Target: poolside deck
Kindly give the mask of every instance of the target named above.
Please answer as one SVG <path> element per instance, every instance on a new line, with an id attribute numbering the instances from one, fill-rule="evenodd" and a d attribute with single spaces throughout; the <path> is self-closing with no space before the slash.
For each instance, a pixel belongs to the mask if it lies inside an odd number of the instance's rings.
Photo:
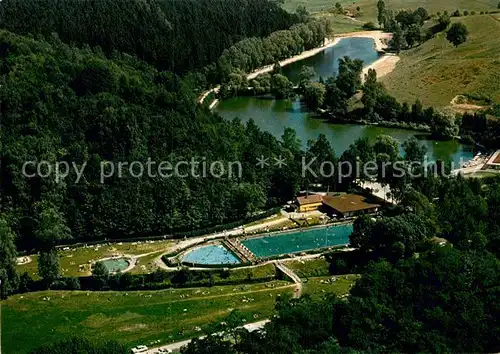
<path id="1" fill-rule="evenodd" d="M 222 242 L 225 247 L 226 247 L 234 253 L 241 259 L 243 263 L 253 263 L 258 261 L 258 257 L 244 245 L 237 239 L 231 239 L 227 237 Z"/>

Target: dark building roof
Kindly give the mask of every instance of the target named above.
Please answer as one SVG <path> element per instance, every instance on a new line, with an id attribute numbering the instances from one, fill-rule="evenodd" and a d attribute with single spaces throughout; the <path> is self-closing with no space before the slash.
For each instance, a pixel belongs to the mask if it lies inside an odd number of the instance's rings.
<path id="1" fill-rule="evenodd" d="M 380 207 L 380 205 L 368 202 L 365 197 L 360 195 L 354 194 L 345 194 L 338 196 L 325 196 L 323 199 L 323 204 L 328 206 L 332 208 L 341 213 L 345 213 L 350 212 L 363 210 L 372 209 Z"/>

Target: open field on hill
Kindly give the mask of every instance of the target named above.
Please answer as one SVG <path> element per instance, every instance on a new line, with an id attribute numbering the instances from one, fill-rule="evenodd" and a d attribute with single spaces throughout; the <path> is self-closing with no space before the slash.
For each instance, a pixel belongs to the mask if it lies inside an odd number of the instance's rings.
<path id="1" fill-rule="evenodd" d="M 424 105 L 447 106 L 456 95 L 463 94 L 479 98 L 486 97 L 495 101 L 500 101 L 500 39 L 500 22 L 494 16 L 486 15 L 477 15 L 451 19 L 455 22 L 459 21 L 466 25 L 470 34 L 467 42 L 456 48 L 447 41 L 444 33 L 440 33 L 434 38 L 413 49 L 401 53 L 401 59 L 393 72 L 384 77 L 382 81 L 392 95 L 401 101 L 415 102 L 416 97 L 420 99 Z"/>
<path id="2" fill-rule="evenodd" d="M 352 19 L 342 15 L 334 14 L 327 12 L 319 12 L 314 14 L 314 18 L 327 18 L 330 22 L 334 33 L 342 33 L 362 31 L 363 21 L 359 21 L 355 19 Z"/>
<path id="3" fill-rule="evenodd" d="M 210 324 L 221 322 L 234 309 L 239 309 L 249 323 L 272 316 L 277 296 L 292 293 L 293 285 L 282 280 L 263 284 L 168 290 L 161 291 L 113 292 L 79 292 L 47 291 L 13 296 L 2 303 L 3 316 L 2 321 L 3 349 L 8 354 L 26 353 L 31 349 L 44 343 L 74 335 L 80 335 L 98 339 L 115 339 L 128 345 L 147 344 L 159 340 L 163 343 L 173 342 L 201 334 L 201 330 Z"/>
<path id="4" fill-rule="evenodd" d="M 211 325 L 221 322 L 234 309 L 239 309 L 248 323 L 273 316 L 276 297 L 292 294 L 293 285 L 283 280 L 252 285 L 220 286 L 206 288 L 172 289 L 161 291 L 103 292 L 63 291 L 46 291 L 13 296 L 3 302 L 3 328 L 4 348 L 7 353 L 25 353 L 43 343 L 74 335 L 80 335 L 102 340 L 115 339 L 128 345 L 149 344 L 159 340 L 155 345 L 173 342 L 199 335 Z M 310 277 L 303 286 L 303 293 L 315 297 L 322 297 L 331 294 L 342 295 L 347 294 L 359 275 L 349 275 L 335 276 L 336 281 L 332 281 L 332 276 Z M 23 328 L 31 328 L 27 333 Z M 268 270 L 262 267 L 261 271 Z"/>
<path id="5" fill-rule="evenodd" d="M 494 0 L 385 0 L 386 7 L 394 11 L 402 9 L 415 9 L 419 7 L 426 8 L 431 15 L 440 12 L 447 11 L 451 13 L 457 9 L 461 11 L 465 10 L 478 12 L 483 11 L 489 11 L 497 9 L 498 1 Z M 342 4 L 344 8 L 349 8 L 356 9 L 359 5 L 361 12 L 359 19 L 364 22 L 369 21 L 375 21 L 377 16 L 377 0 L 360 0 L 356 1 L 342 0 L 337 0 Z M 283 6 L 286 10 L 294 12 L 298 6 L 305 6 L 311 12 L 318 12 L 327 11 L 333 7 L 337 1 L 319 0 L 285 0 Z"/>

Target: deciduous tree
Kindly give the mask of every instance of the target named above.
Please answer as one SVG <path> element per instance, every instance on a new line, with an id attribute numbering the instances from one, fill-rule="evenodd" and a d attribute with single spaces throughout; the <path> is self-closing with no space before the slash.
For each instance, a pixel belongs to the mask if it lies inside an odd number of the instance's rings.
<path id="1" fill-rule="evenodd" d="M 447 32 L 446 36 L 447 40 L 451 43 L 456 47 L 457 47 L 461 44 L 465 43 L 467 40 L 468 34 L 469 34 L 466 26 L 462 23 L 454 23 Z"/>

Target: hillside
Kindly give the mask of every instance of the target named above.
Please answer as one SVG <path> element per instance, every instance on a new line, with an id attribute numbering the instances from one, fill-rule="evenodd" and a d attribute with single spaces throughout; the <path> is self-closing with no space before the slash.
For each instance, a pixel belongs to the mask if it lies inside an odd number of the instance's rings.
<path id="1" fill-rule="evenodd" d="M 63 1 L 51 0 L 5 0 L 0 2 L 0 27 L 18 34 L 31 33 L 50 37 L 55 31 L 63 42 L 78 45 L 100 46 L 104 53 L 110 54 L 117 50 L 135 56 L 159 68 L 181 73 L 201 68 L 215 61 L 223 51 L 244 38 L 266 36 L 277 30 L 287 29 L 297 21 L 297 17 L 282 10 L 277 4 L 264 0 L 144 0 L 128 1 L 125 7 L 122 0 L 67 0 Z"/>
<path id="2" fill-rule="evenodd" d="M 453 47 L 446 39 L 444 33 L 440 33 L 434 38 L 414 49 L 401 53 L 401 59 L 393 72 L 383 78 L 383 82 L 391 94 L 399 100 L 413 102 L 418 97 L 424 105 L 447 106 L 456 95 L 464 94 L 478 98 L 489 98 L 495 101 L 500 101 L 500 59 L 498 55 L 500 51 L 500 21 L 492 15 L 478 15 L 474 16 L 464 17 L 451 20 L 465 23 L 470 33 L 468 41 L 457 48 Z"/>
<path id="3" fill-rule="evenodd" d="M 44 42 L 0 30 L 1 53 L 0 100 L 2 104 L 2 168 L 0 172 L 2 199 L 2 213 L 12 220 L 13 229 L 19 236 L 16 241 L 19 248 L 34 248 L 38 246 L 36 226 L 48 209 L 59 224 L 68 226 L 74 239 L 109 237 L 120 235 L 169 232 L 174 228 L 188 230 L 244 218 L 267 202 L 291 196 L 275 198 L 285 185 L 282 178 L 273 176 L 277 169 L 256 175 L 255 156 L 268 153 L 277 155 L 285 154 L 277 141 L 251 124 L 244 126 L 238 122 L 227 122 L 203 108 L 194 104 L 196 97 L 188 83 L 171 73 L 160 72 L 143 62 L 118 53 L 114 59 L 106 59 L 99 50 L 81 49 L 67 45 L 54 38 Z M 218 178 L 207 172 L 206 178 L 196 178 L 195 174 L 159 176 L 157 168 L 163 160 L 177 166 L 182 161 L 202 161 L 202 156 L 209 169 L 213 161 L 220 161 L 222 170 L 229 172 L 226 162 L 239 161 L 244 165 L 246 174 L 241 179 L 231 178 L 227 174 Z M 78 183 L 73 170 L 63 184 L 52 178 L 24 178 L 20 172 L 25 161 L 44 160 L 50 167 L 61 161 L 68 161 L 85 167 L 82 183 Z M 150 175 L 140 168 L 134 178 L 127 169 L 123 175 L 100 180 L 99 174 L 104 161 L 144 163 L 149 158 L 155 162 Z"/>
<path id="4" fill-rule="evenodd" d="M 425 8 L 431 13 L 442 12 L 446 10 L 450 12 L 458 9 L 472 11 L 489 11 L 497 8 L 498 1 L 494 0 L 439 0 L 385 0 L 386 7 L 395 11 L 402 9 L 415 9 L 419 7 Z M 283 7 L 287 10 L 294 11 L 299 6 L 305 6 L 311 12 L 326 11 L 334 6 L 337 1 L 321 0 L 285 0 Z M 359 6 L 362 13 L 361 20 L 366 21 L 371 20 L 375 20 L 377 15 L 377 10 L 376 6 L 377 0 L 360 0 L 356 1 L 342 0 L 338 0 L 345 7 L 350 7 L 355 8 Z"/>

